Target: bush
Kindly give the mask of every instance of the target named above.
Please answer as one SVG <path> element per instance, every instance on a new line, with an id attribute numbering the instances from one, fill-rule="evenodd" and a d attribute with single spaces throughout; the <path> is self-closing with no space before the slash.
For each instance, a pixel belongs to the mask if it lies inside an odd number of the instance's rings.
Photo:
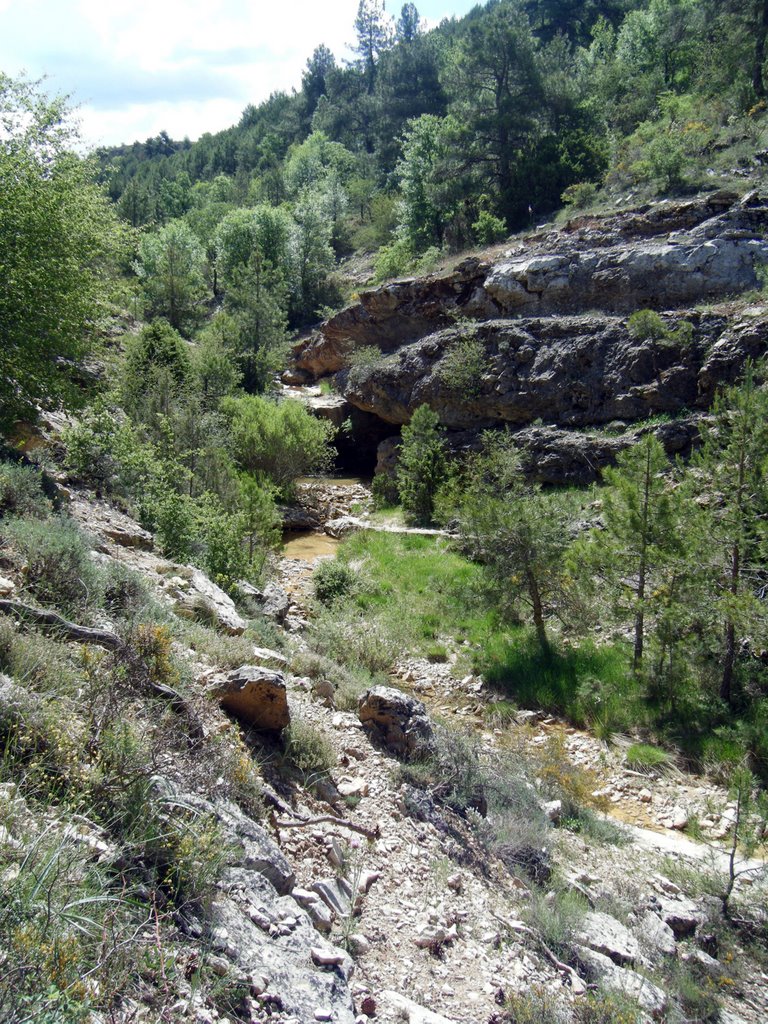
<path id="1" fill-rule="evenodd" d="M 402 441 L 397 470 L 398 491 L 407 521 L 428 527 L 433 521 L 435 499 L 439 488 L 447 477 L 447 464 L 443 439 L 438 416 L 428 405 L 421 405 L 414 411 L 410 424 L 402 428 Z"/>
<path id="2" fill-rule="evenodd" d="M 598 186 L 592 182 L 582 182 L 569 185 L 562 194 L 561 198 L 563 203 L 571 208 L 579 210 L 589 206 L 594 202 L 598 192 Z"/>
<path id="3" fill-rule="evenodd" d="M 285 747 L 284 756 L 286 761 L 306 778 L 312 777 L 320 778 L 329 776 L 336 762 L 335 754 L 329 741 L 320 729 L 308 722 L 294 717 L 284 734 Z"/>
<path id="4" fill-rule="evenodd" d="M 32 468 L 13 463 L 0 463 L 0 517 L 9 516 L 45 518 L 52 512 L 52 504 L 43 492 L 41 472 Z"/>
<path id="5" fill-rule="evenodd" d="M 344 607 L 340 613 L 326 611 L 315 617 L 310 627 L 313 646 L 321 654 L 354 671 L 362 670 L 375 674 L 390 671 L 402 647 L 401 640 L 393 636 L 382 624 L 371 619 L 366 615 Z"/>
<path id="6" fill-rule="evenodd" d="M 668 328 L 660 315 L 651 309 L 636 310 L 628 319 L 627 328 L 630 335 L 633 339 L 642 341 L 646 340 L 665 343 L 682 347 L 689 345 L 693 338 L 693 325 L 688 321 L 682 321 L 673 329 Z"/>
<path id="7" fill-rule="evenodd" d="M 99 572 L 91 558 L 89 548 L 83 535 L 74 523 L 62 517 L 54 517 L 44 522 L 32 519 L 3 522 L 0 535 L 9 542 L 23 563 L 25 589 L 41 604 L 60 609 L 67 613 L 77 613 L 100 602 L 102 596 Z"/>
<path id="8" fill-rule="evenodd" d="M 669 764 L 671 759 L 668 753 L 657 747 L 640 743 L 632 745 L 627 749 L 625 757 L 627 767 L 632 770 L 648 773 L 653 773 L 657 769 Z"/>
<path id="9" fill-rule="evenodd" d="M 276 402 L 256 395 L 248 395 L 237 398 L 225 398 L 221 404 L 221 411 L 228 420 L 235 458 L 240 468 L 256 476 L 262 474 L 272 481 L 283 497 L 290 496 L 294 478 L 313 472 L 321 471 L 331 464 L 333 456 L 331 444 L 333 428 L 331 424 L 313 417 L 302 403 L 295 401 Z"/>
<path id="10" fill-rule="evenodd" d="M 374 278 L 375 282 L 381 282 L 407 274 L 412 270 L 415 259 L 415 255 L 409 241 L 404 238 L 398 238 L 389 244 L 381 247 L 374 261 Z"/>
<path id="11" fill-rule="evenodd" d="M 472 225 L 472 231 L 478 244 L 483 245 L 489 245 L 504 240 L 508 233 L 506 224 L 503 219 L 497 217 L 487 210 L 482 210 L 479 215 L 477 220 Z"/>
<path id="12" fill-rule="evenodd" d="M 323 604 L 329 607 L 354 591 L 357 581 L 356 573 L 345 563 L 334 559 L 320 562 L 313 572 L 313 584 L 315 597 Z"/>
<path id="13" fill-rule="evenodd" d="M 451 345 L 439 363 L 437 372 L 441 382 L 454 393 L 464 398 L 472 398 L 480 395 L 482 378 L 489 368 L 484 344 L 478 339 L 470 335 L 460 338 Z"/>
<path id="14" fill-rule="evenodd" d="M 146 607 L 150 600 L 150 594 L 144 577 L 139 574 L 128 569 L 118 562 L 111 562 L 104 572 L 103 579 L 103 598 L 106 609 L 111 613 L 130 618 L 135 616 Z"/>

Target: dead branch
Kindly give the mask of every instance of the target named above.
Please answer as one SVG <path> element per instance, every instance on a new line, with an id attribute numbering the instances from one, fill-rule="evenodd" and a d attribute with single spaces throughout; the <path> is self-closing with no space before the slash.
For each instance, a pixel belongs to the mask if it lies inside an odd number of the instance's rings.
<path id="1" fill-rule="evenodd" d="M 351 830 L 371 840 L 378 838 L 381 833 L 378 826 L 374 829 L 369 829 L 363 826 L 351 822 L 347 820 L 330 815 L 324 815 L 308 819 L 296 819 L 289 821 L 275 820 L 275 824 L 282 829 L 304 827 L 327 823 Z"/>

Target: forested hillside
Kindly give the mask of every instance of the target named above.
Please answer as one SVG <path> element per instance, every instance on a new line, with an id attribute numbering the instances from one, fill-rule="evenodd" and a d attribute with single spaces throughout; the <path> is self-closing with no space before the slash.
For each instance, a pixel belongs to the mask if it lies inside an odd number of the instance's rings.
<path id="1" fill-rule="evenodd" d="M 423 30 L 416 6 L 406 3 L 395 22 L 377 0 L 364 0 L 353 30 L 356 61 L 340 62 L 321 44 L 309 58 L 299 89 L 245 109 L 238 125 L 190 144 L 159 137 L 100 154 L 104 178 L 122 213 L 133 225 L 161 225 L 182 217 L 212 258 L 216 226 L 233 207 L 281 206 L 302 227 L 313 209 L 333 224 L 329 241 L 337 257 L 355 249 L 389 247 L 380 261 L 380 274 L 401 272 L 427 251 L 489 242 L 549 215 L 565 200 L 577 206 L 587 204 L 604 182 L 611 197 L 643 197 L 698 188 L 713 178 L 748 172 L 763 127 L 766 87 L 763 78 L 766 13 L 759 0 L 611 0 L 577 3 L 566 0 L 494 1 L 430 31 Z M 315 314 L 318 295 L 302 295 L 302 316 Z"/>
<path id="2" fill-rule="evenodd" d="M 0 73 L 0 1024 L 395 1024 L 763 1024 L 767 1017 L 768 639 L 768 0 L 494 0 L 429 28 L 411 3 L 391 13 L 380 0 L 360 0 L 347 60 L 318 44 L 295 90 L 246 107 L 238 124 L 193 142 L 157 137 L 83 156 L 71 108 L 37 83 Z"/>

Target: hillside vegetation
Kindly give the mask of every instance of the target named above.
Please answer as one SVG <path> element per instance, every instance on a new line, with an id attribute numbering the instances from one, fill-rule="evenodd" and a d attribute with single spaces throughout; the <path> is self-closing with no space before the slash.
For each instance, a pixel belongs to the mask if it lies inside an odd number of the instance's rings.
<path id="1" fill-rule="evenodd" d="M 341 63 L 321 44 L 309 58 L 299 89 L 246 108 L 238 125 L 194 142 L 159 137 L 81 157 L 66 102 L 0 72 L 0 1021 L 10 1024 L 197 1024 L 424 1019 L 399 990 L 469 1024 L 762 1024 L 768 933 L 759 857 L 768 835 L 768 289 L 764 265 L 768 152 L 768 0 L 493 0 L 427 31 L 412 3 L 391 20 L 378 0 L 360 0 L 353 62 Z M 352 451 L 369 469 L 380 459 L 372 488 L 353 486 L 356 508 L 333 491 L 309 509 L 306 478 L 330 473 Z M 328 528 L 339 554 L 311 567 L 281 556 L 284 528 L 299 522 Z M 627 800 L 680 859 L 665 865 L 611 821 Z M 589 277 L 603 308 L 590 310 L 581 283 Z"/>

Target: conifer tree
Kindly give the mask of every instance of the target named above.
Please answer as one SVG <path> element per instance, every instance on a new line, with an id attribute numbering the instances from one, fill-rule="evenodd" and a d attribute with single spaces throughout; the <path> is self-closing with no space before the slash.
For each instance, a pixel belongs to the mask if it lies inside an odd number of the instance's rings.
<path id="1" fill-rule="evenodd" d="M 660 585 L 664 575 L 682 553 L 683 539 L 681 534 L 677 495 L 667 475 L 670 465 L 662 445 L 653 434 L 646 434 L 639 442 L 618 456 L 616 467 L 605 469 L 604 480 L 608 486 L 603 503 L 604 529 L 593 531 L 588 538 L 575 546 L 571 560 L 597 577 L 608 586 L 620 607 L 629 596 L 629 611 L 633 620 L 633 667 L 636 672 L 642 667 L 647 629 L 646 620 L 651 592 Z"/>
<path id="2" fill-rule="evenodd" d="M 742 385 L 726 387 L 715 398 L 712 421 L 702 428 L 702 448 L 694 460 L 706 514 L 706 530 L 701 543 L 698 566 L 721 622 L 722 638 L 720 698 L 730 705 L 733 700 L 732 687 L 738 646 L 750 623 L 761 610 L 755 594 L 761 568 L 768 504 L 768 386 L 758 381 L 765 376 L 765 366 L 758 371 L 748 363 Z"/>
<path id="3" fill-rule="evenodd" d="M 399 455 L 397 477 L 398 493 L 407 519 L 417 525 L 428 526 L 433 523 L 435 497 L 440 486 L 446 478 L 446 462 L 444 444 L 438 416 L 426 403 L 416 409 L 409 425 L 403 427 L 402 434 L 403 443 Z"/>

